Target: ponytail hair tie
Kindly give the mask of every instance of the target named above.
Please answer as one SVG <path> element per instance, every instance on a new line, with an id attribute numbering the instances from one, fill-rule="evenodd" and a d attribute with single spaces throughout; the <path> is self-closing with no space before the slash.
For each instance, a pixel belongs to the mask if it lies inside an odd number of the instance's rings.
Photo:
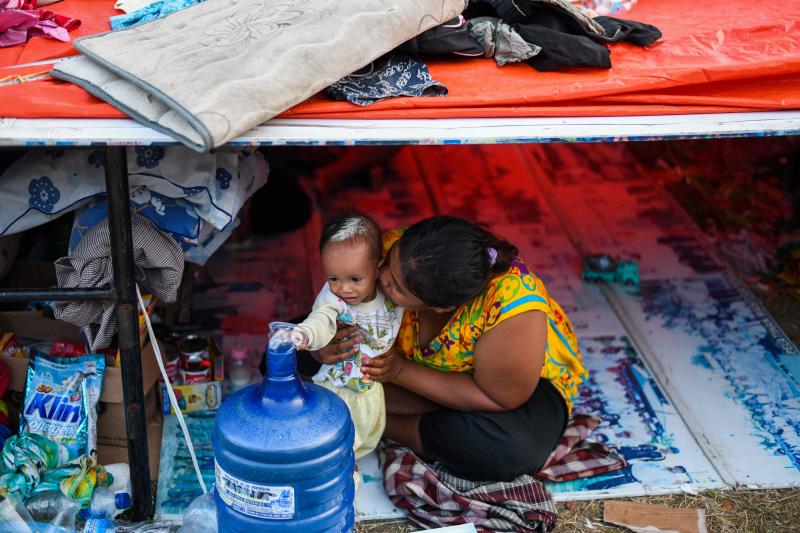
<path id="1" fill-rule="evenodd" d="M 488 247 L 487 252 L 489 256 L 490 268 L 494 266 L 496 262 L 497 258 L 497 253 L 498 253 L 496 249 L 492 247 Z"/>

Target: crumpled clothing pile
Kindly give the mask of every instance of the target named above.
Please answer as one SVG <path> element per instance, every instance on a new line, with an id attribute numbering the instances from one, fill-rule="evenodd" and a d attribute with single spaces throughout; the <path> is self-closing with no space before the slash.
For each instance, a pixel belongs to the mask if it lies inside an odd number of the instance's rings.
<path id="1" fill-rule="evenodd" d="M 0 458 L 0 497 L 15 494 L 24 499 L 37 494 L 53 490 L 59 490 L 66 496 L 78 502 L 83 508 L 88 507 L 95 487 L 107 487 L 113 483 L 113 476 L 87 456 L 81 456 L 71 461 L 67 461 L 68 451 L 61 445 L 43 436 L 31 433 L 23 433 L 10 437 L 4 444 Z"/>
<path id="2" fill-rule="evenodd" d="M 66 42 L 70 40 L 68 32 L 80 26 L 80 20 L 57 14 L 49 10 L 37 9 L 37 0 L 0 0 L 0 47 L 7 47 L 25 43 L 30 37 L 43 36 Z"/>
<path id="3" fill-rule="evenodd" d="M 386 98 L 402 96 L 446 96 L 447 88 L 431 78 L 426 65 L 421 60 L 405 54 L 449 54 L 458 56 L 494 58 L 498 66 L 524 61 L 539 71 L 551 71 L 577 67 L 611 68 L 611 56 L 607 44 L 622 41 L 645 47 L 661 38 L 661 33 L 656 27 L 638 22 L 598 15 L 624 12 L 636 1 L 620 2 L 587 0 L 580 2 L 565 0 L 473 0 L 463 15 L 428 30 L 408 41 L 383 58 L 331 85 L 326 92 L 331 98 L 365 106 Z"/>
<path id="4" fill-rule="evenodd" d="M 660 30 L 652 25 L 608 16 L 595 16 L 599 12 L 585 8 L 590 4 L 597 6 L 597 2 L 584 2 L 580 8 L 568 0 L 473 0 L 464 15 L 468 19 L 469 32 L 476 41 L 484 45 L 486 57 L 494 57 L 500 66 L 512 62 L 525 62 L 539 71 L 552 71 L 570 68 L 611 68 L 611 55 L 607 43 L 626 42 L 642 47 L 650 45 L 662 37 Z M 609 6 L 600 12 L 621 12 L 622 8 L 616 11 Z"/>

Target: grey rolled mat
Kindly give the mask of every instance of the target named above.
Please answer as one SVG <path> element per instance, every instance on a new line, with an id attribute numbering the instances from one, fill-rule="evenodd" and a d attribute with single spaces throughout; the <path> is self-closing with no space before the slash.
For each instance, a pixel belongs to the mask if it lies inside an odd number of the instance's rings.
<path id="1" fill-rule="evenodd" d="M 297 104 L 419 34 L 460 14 L 468 0 L 210 0 L 149 23 L 123 30 L 82 38 L 73 43 L 82 56 L 57 64 L 50 75 L 77 84 L 149 127 L 171 136 L 199 152 L 215 148 Z"/>

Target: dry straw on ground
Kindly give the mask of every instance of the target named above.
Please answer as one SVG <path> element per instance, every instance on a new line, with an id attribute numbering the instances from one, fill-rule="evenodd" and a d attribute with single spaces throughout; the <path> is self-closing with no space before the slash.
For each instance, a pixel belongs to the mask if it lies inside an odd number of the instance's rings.
<path id="1" fill-rule="evenodd" d="M 776 490 L 710 491 L 696 495 L 686 494 L 633 498 L 627 500 L 672 507 L 705 508 L 708 533 L 800 533 L 800 489 Z M 555 533 L 608 533 L 625 531 L 624 528 L 604 524 L 602 520 L 603 510 L 603 500 L 584 502 L 559 503 L 559 520 Z M 356 524 L 356 533 L 406 533 L 417 529 L 405 520 L 375 521 Z"/>

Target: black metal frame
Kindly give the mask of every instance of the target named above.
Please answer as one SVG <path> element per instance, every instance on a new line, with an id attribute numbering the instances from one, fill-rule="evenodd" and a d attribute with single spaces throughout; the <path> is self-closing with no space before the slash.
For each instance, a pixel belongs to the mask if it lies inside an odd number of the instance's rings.
<path id="1" fill-rule="evenodd" d="M 107 146 L 105 173 L 112 262 L 114 273 L 113 287 L 89 289 L 26 289 L 0 290 L 0 302 L 28 301 L 40 299 L 49 300 L 98 300 L 115 302 L 118 327 L 118 345 L 120 350 L 123 397 L 125 407 L 128 453 L 131 476 L 133 504 L 133 520 L 143 520 L 152 516 L 154 508 L 150 475 L 146 418 L 142 381 L 141 358 L 138 334 L 138 319 L 133 257 L 126 154 L 125 146 Z"/>

